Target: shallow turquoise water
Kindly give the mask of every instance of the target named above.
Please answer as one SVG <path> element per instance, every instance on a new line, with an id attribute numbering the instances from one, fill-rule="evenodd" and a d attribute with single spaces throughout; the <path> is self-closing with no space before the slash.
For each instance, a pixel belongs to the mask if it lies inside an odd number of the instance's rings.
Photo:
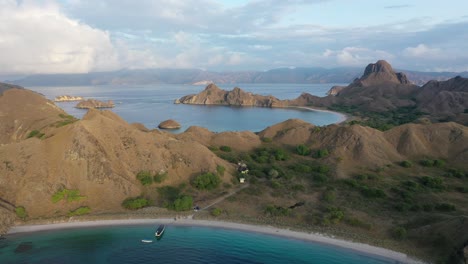
<path id="1" fill-rule="evenodd" d="M 379 257 L 366 255 L 359 252 L 334 247 L 322 244 L 256 233 L 225 229 L 204 227 L 172 226 L 167 226 L 166 231 L 162 238 L 149 244 L 142 243 L 140 239 L 154 239 L 153 234 L 157 226 L 140 225 L 138 226 L 115 226 L 58 230 L 8 235 L 6 240 L 0 240 L 0 263 L 190 263 L 221 263 L 225 264 L 236 263 L 311 263 L 319 264 L 326 263 L 381 263 L 397 263 L 391 260 Z M 21 253 L 13 252 L 21 242 L 32 242 L 32 248 L 28 251 Z"/>
<path id="2" fill-rule="evenodd" d="M 162 85 L 134 86 L 94 86 L 72 87 L 28 87 L 33 90 L 44 94 L 47 98 L 52 99 L 59 95 L 72 95 L 101 100 L 112 100 L 117 104 L 112 110 L 130 123 L 136 122 L 143 123 L 148 129 L 156 128 L 159 123 L 168 119 L 173 119 L 179 122 L 182 126 L 176 133 L 185 131 L 189 126 L 201 126 L 215 132 L 230 131 L 240 131 L 247 130 L 257 132 L 267 127 L 291 118 L 298 118 L 316 125 L 326 125 L 340 121 L 341 116 L 333 113 L 294 109 L 277 109 L 250 107 L 209 106 L 174 104 L 174 100 L 188 94 L 196 94 L 205 88 L 201 86 L 160 84 Z M 297 97 L 304 91 L 319 96 L 323 96 L 333 84 L 296 84 L 238 84 L 242 88 L 251 92 L 266 95 L 270 94 L 281 99 L 293 99 Z M 77 102 L 62 102 L 56 104 L 70 114 L 80 118 L 85 114 L 87 110 L 73 108 Z M 223 89 L 231 89 L 236 85 L 223 85 Z"/>

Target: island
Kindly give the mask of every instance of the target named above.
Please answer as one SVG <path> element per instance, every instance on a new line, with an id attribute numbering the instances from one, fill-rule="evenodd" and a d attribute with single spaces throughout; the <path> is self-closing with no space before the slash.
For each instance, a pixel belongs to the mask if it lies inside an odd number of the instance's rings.
<path id="1" fill-rule="evenodd" d="M 161 129 L 177 129 L 181 128 L 181 126 L 177 121 L 170 119 L 168 120 L 166 120 L 160 123 L 158 126 Z"/>
<path id="2" fill-rule="evenodd" d="M 62 95 L 60 96 L 55 97 L 54 101 L 57 102 L 66 102 L 79 101 L 83 101 L 84 99 L 83 97 L 79 96 Z"/>
<path id="3" fill-rule="evenodd" d="M 81 109 L 102 108 L 113 108 L 115 105 L 113 101 L 111 100 L 105 102 L 93 99 L 87 99 L 89 100 L 82 101 L 78 103 L 75 107 Z"/>

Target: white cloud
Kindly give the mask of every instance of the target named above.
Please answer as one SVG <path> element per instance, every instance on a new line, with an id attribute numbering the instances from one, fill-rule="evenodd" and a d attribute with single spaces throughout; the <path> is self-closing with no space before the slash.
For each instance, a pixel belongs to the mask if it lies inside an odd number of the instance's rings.
<path id="1" fill-rule="evenodd" d="M 372 50 L 367 48 L 357 47 L 346 47 L 340 50 L 333 50 L 327 49 L 323 52 L 322 56 L 329 59 L 331 58 L 335 60 L 338 65 L 345 66 L 360 66 L 365 65 L 368 63 L 376 61 L 381 59 L 390 60 L 395 56 L 385 51 L 379 50 Z"/>
<path id="2" fill-rule="evenodd" d="M 431 48 L 424 44 L 420 44 L 415 47 L 408 47 L 404 49 L 403 53 L 405 56 L 417 58 L 434 57 L 439 57 L 441 54 L 441 50 L 437 48 Z"/>
<path id="3" fill-rule="evenodd" d="M 117 69 L 119 65 L 117 52 L 111 41 L 108 32 L 96 29 L 68 18 L 61 13 L 57 5 L 53 3 L 37 4 L 31 1 L 24 1 L 20 3 L 13 1 L 0 0 L 0 57 L 0 72 L 9 73 L 70 73 Z"/>

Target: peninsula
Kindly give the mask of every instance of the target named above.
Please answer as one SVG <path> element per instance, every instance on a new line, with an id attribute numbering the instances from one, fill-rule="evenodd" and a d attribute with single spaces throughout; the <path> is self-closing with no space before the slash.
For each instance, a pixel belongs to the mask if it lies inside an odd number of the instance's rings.
<path id="1" fill-rule="evenodd" d="M 82 101 L 78 103 L 75 107 L 81 109 L 101 108 L 112 108 L 115 106 L 114 102 L 110 100 L 106 102 L 101 101 L 93 99 L 87 99 L 89 100 Z"/>

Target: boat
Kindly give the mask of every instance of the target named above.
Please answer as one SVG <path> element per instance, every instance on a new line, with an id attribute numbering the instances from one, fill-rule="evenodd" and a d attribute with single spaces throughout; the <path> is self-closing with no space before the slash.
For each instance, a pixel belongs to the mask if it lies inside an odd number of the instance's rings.
<path id="1" fill-rule="evenodd" d="M 152 240 L 142 239 L 141 242 L 144 243 L 151 243 L 154 241 Z"/>
<path id="2" fill-rule="evenodd" d="M 156 237 L 161 237 L 163 234 L 165 229 L 165 225 L 160 225 L 156 231 L 155 234 Z"/>

